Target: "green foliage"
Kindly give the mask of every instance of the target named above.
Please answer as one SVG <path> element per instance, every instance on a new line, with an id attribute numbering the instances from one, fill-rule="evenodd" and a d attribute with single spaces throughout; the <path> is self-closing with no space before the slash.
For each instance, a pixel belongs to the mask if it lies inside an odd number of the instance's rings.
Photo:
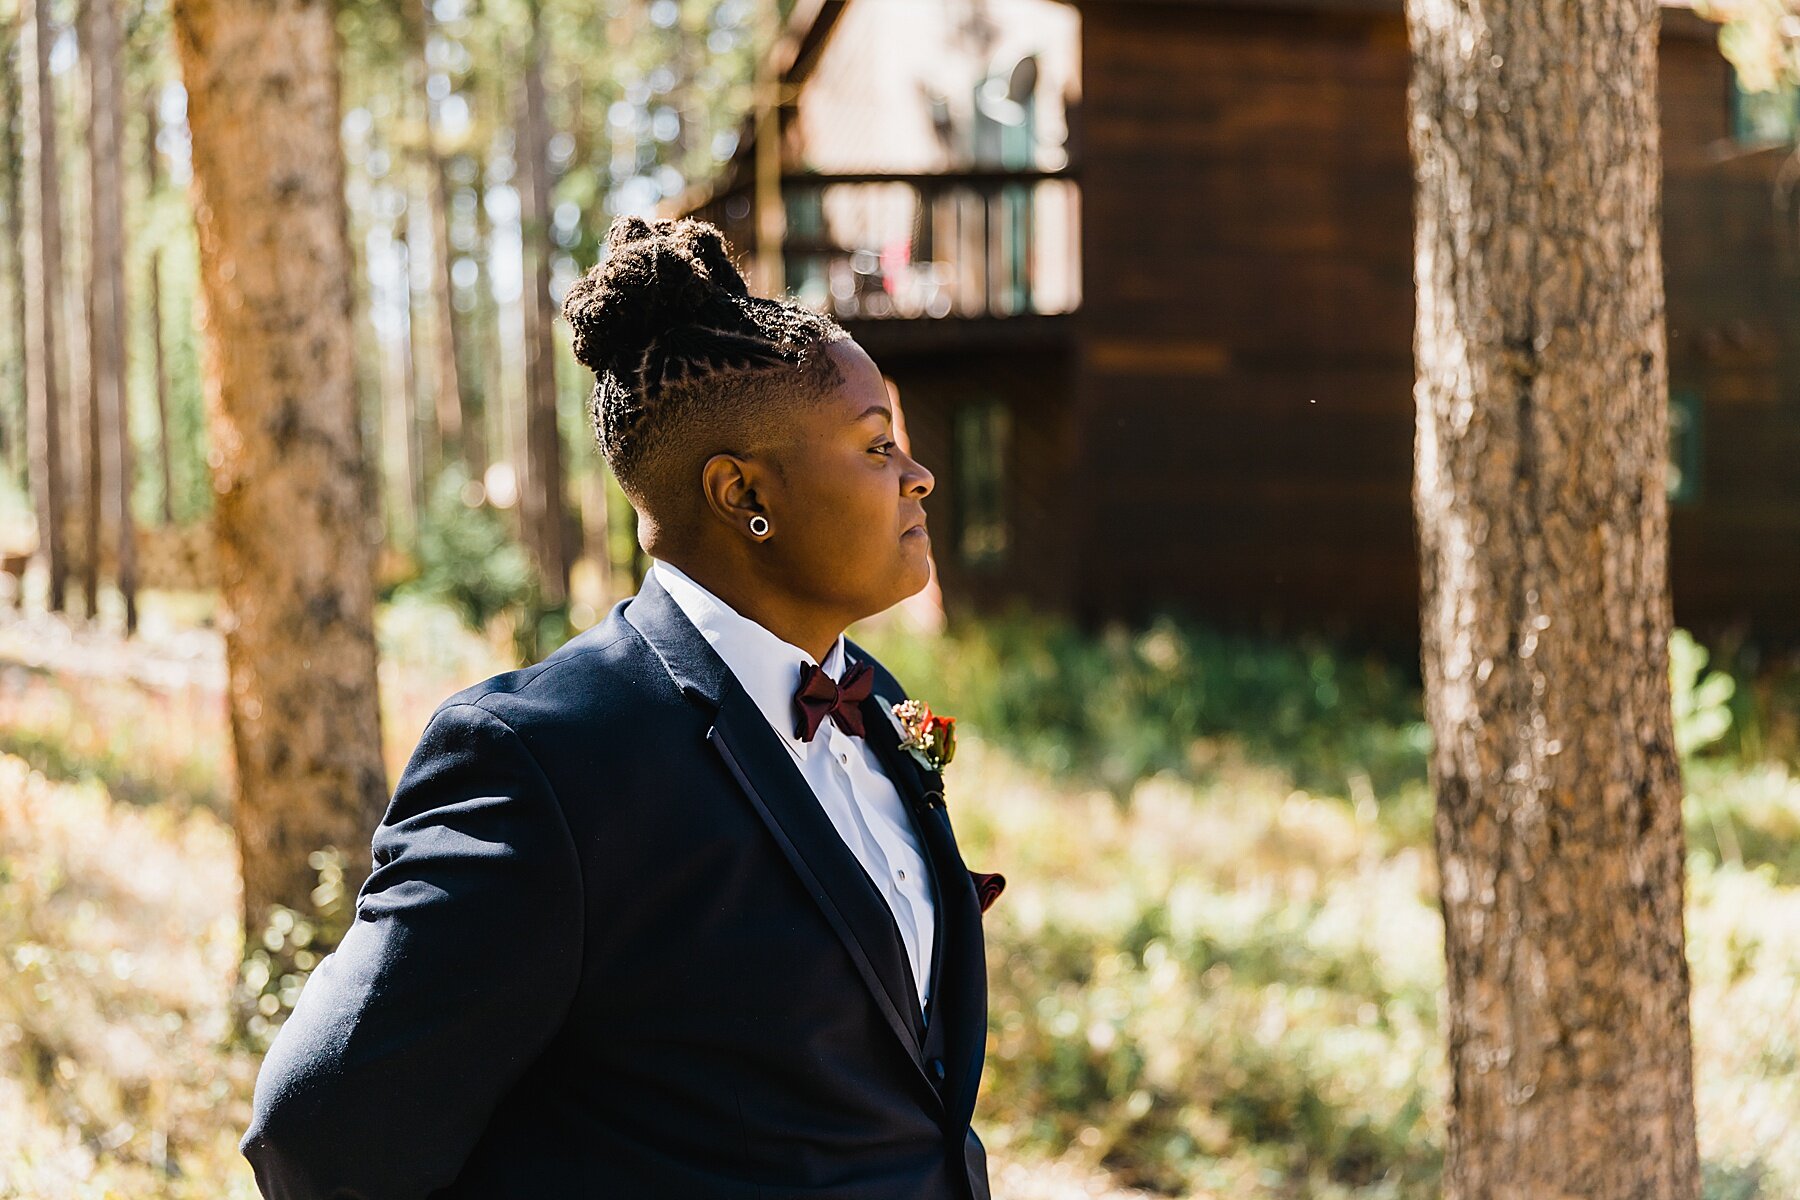
<path id="1" fill-rule="evenodd" d="M 574 632 L 569 603 L 547 604 L 528 553 L 514 540 L 503 514 L 485 501 L 469 502 L 478 494 L 459 465 L 445 468 L 435 487 L 419 533 L 415 573 L 392 589 L 391 599 L 440 603 L 453 609 L 471 631 L 484 632 L 497 617 L 507 620 L 516 662 L 535 663 L 565 642 Z"/>
<path id="2" fill-rule="evenodd" d="M 434 600 L 450 605 L 470 628 L 479 631 L 500 613 L 524 607 L 533 597 L 533 572 L 527 553 L 513 539 L 501 512 L 484 502 L 468 503 L 472 491 L 467 474 L 459 465 L 444 469 L 432 494 L 418 538 L 418 575 L 399 586 L 395 594 Z"/>
<path id="3" fill-rule="evenodd" d="M 273 905 L 258 938 L 246 946 L 236 985 L 235 1007 L 239 1022 L 236 1032 L 258 1051 L 266 1050 L 282 1022 L 292 1010 L 313 968 L 340 942 L 354 915 L 354 896 L 346 889 L 344 854 L 335 847 L 325 847 L 309 854 L 307 863 L 317 874 L 317 883 L 309 897 L 312 911 L 306 915 L 283 905 Z"/>
<path id="4" fill-rule="evenodd" d="M 1737 689 L 1735 679 L 1721 670 L 1705 671 L 1710 655 L 1685 629 L 1674 630 L 1669 649 L 1671 689 L 1677 749 L 1683 760 L 1720 741 L 1731 729 L 1733 717 L 1730 703 Z"/>
<path id="5" fill-rule="evenodd" d="M 1039 769 L 1089 778 L 1124 799 L 1138 780 L 1166 770 L 1194 780 L 1208 777 L 1214 738 L 1231 736 L 1258 758 L 1291 766 L 1297 785 L 1342 794 L 1361 775 L 1382 795 L 1424 778 L 1428 739 L 1417 680 L 1374 655 L 1354 656 L 1318 638 L 1292 644 L 1220 633 L 1173 617 L 1162 616 L 1140 631 L 1113 626 L 1092 638 L 1062 619 L 1016 612 L 1003 618 L 959 624 L 940 642 L 875 633 L 866 640 L 898 676 L 939 711 L 962 718 Z"/>
<path id="6" fill-rule="evenodd" d="M 1127 1182 L 1176 1195 L 1198 1183 L 1211 1159 L 1235 1156 L 1257 1162 L 1283 1179 L 1361 1188 L 1379 1181 L 1406 1194 L 1427 1196 L 1439 1170 L 1440 1149 L 1426 1119 L 1436 1081 L 1435 999 L 1430 990 L 1387 978 L 1367 947 L 1312 937 L 1319 913 L 1304 903 L 1252 914 L 1191 884 L 1174 898 L 1141 898 L 1121 913 L 1129 924 L 1107 930 L 1058 921 L 1006 933 L 1012 951 L 992 982 L 999 1049 L 991 1068 L 991 1086 L 1017 1113 L 1024 1141 L 1047 1150 L 1084 1143 Z M 1191 911 L 1172 917 L 1171 905 Z"/>
<path id="7" fill-rule="evenodd" d="M 1766 92 L 1791 87 L 1800 80 L 1800 54 L 1795 45 L 1794 30 L 1788 18 L 1789 9 L 1779 0 L 1760 0 L 1752 3 L 1694 0 L 1694 14 L 1721 25 L 1718 40 L 1720 51 L 1731 64 L 1744 89 L 1749 92 Z"/>
<path id="8" fill-rule="evenodd" d="M 1762 1200 L 1770 1195 L 1764 1188 L 1764 1184 L 1771 1182 L 1769 1169 L 1759 1159 L 1746 1164 L 1723 1164 L 1708 1162 L 1702 1164 L 1702 1200 Z"/>
<path id="9" fill-rule="evenodd" d="M 897 636 L 879 628 L 862 638 L 919 697 L 962 719 L 1036 768 L 1082 778 L 1106 787 L 1123 801 L 1138 781 L 1166 771 L 1199 783 L 1211 777 L 1219 739 L 1233 741 L 1257 760 L 1288 769 L 1296 786 L 1342 796 L 1367 788 L 1385 800 L 1414 792 L 1425 780 L 1430 739 L 1417 674 L 1372 654 L 1355 654 L 1316 637 L 1291 643 L 1223 633 L 1166 615 L 1137 630 L 1115 625 L 1091 637 L 1063 619 L 1015 612 L 1005 617 L 960 623 L 938 640 Z M 1679 628 L 1670 642 L 1670 678 L 1678 750 L 1685 760 L 1720 744 L 1733 727 L 1736 683 L 1724 670 L 1707 670 L 1710 652 Z"/>
<path id="10" fill-rule="evenodd" d="M 538 662 L 566 642 L 574 633 L 568 601 L 555 605 L 546 605 L 535 586 L 515 612 L 512 630 L 512 642 L 516 661 L 526 664 Z"/>

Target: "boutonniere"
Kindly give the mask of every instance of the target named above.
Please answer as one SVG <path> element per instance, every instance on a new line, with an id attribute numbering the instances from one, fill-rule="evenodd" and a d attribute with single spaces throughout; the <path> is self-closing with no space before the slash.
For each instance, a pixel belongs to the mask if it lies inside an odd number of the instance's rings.
<path id="1" fill-rule="evenodd" d="M 940 772 L 953 759 L 955 747 L 955 718 L 934 714 L 926 703 L 912 700 L 905 700 L 892 705 L 892 711 L 899 725 L 903 738 L 901 746 L 931 772 Z"/>

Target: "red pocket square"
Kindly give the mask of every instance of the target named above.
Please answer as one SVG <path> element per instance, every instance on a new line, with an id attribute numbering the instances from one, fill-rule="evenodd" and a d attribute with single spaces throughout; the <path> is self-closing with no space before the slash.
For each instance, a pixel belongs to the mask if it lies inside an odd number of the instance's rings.
<path id="1" fill-rule="evenodd" d="M 978 898 L 981 912 L 985 913 L 1005 889 L 1006 883 L 1004 876 L 998 873 L 985 873 L 969 870 L 969 874 Z"/>

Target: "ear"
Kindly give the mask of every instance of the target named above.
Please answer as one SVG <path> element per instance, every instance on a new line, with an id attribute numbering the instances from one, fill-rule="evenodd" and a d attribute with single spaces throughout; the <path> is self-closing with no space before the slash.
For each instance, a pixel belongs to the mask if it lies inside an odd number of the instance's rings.
<path id="1" fill-rule="evenodd" d="M 752 518 L 760 514 L 774 524 L 767 503 L 773 478 L 761 462 L 721 452 L 708 459 L 702 466 L 702 490 L 706 502 L 713 515 L 737 532 L 756 541 L 766 540 L 768 533 L 757 535 L 750 528 Z"/>

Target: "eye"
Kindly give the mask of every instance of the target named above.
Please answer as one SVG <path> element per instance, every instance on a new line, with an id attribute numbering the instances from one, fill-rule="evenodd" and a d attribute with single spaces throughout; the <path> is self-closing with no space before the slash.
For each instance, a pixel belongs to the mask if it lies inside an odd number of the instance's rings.
<path id="1" fill-rule="evenodd" d="M 897 448 L 897 444 L 890 440 L 881 443 L 871 448 L 871 452 L 882 454 L 885 457 L 889 455 L 893 449 Z"/>

